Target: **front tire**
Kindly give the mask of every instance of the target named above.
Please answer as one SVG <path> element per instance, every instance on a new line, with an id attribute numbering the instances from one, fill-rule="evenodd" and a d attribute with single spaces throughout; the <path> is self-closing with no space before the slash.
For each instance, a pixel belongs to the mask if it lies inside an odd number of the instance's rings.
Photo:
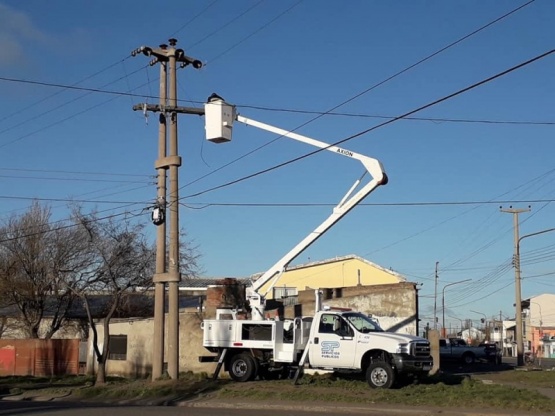
<path id="1" fill-rule="evenodd" d="M 473 354 L 471 353 L 465 353 L 462 357 L 462 362 L 465 366 L 469 366 L 475 363 L 475 358 Z"/>
<path id="2" fill-rule="evenodd" d="M 370 364 L 366 372 L 366 378 L 368 383 L 371 388 L 380 389 L 388 389 L 392 387 L 395 381 L 395 377 L 394 372 L 392 368 L 387 362 L 383 361 L 378 361 Z"/>
<path id="3" fill-rule="evenodd" d="M 252 380 L 256 377 L 256 364 L 254 358 L 250 355 L 246 353 L 241 353 L 235 355 L 230 359 L 228 372 L 231 378 L 235 381 L 240 382 L 244 382 Z"/>

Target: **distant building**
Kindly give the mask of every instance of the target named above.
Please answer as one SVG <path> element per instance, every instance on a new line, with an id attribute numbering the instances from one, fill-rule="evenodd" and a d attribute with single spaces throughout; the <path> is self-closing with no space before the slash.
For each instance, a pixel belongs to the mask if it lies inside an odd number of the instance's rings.
<path id="1" fill-rule="evenodd" d="M 479 343 L 485 340 L 485 335 L 483 331 L 474 327 L 473 327 L 468 328 L 463 330 L 459 333 L 461 338 L 465 340 L 469 345 Z"/>
<path id="2" fill-rule="evenodd" d="M 274 287 L 269 290 L 269 283 L 262 286 L 259 292 L 263 294 L 267 292 L 266 297 L 270 299 L 277 299 L 297 295 L 301 291 L 322 288 L 330 289 L 363 286 L 391 284 L 406 282 L 406 278 L 398 273 L 378 265 L 356 255 L 348 255 L 346 256 L 306 263 L 288 268 L 279 278 Z M 261 275 L 254 275 L 252 280 L 257 280 Z"/>
<path id="3" fill-rule="evenodd" d="M 522 301 L 523 325 L 523 332 L 524 348 L 525 352 L 529 351 L 537 355 L 548 358 L 555 358 L 554 344 L 555 336 L 555 294 L 541 294 Z"/>

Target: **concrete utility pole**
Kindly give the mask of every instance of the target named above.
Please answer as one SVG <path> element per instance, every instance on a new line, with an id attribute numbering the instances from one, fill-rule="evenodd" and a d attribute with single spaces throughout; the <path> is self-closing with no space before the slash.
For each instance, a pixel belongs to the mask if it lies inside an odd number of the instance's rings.
<path id="1" fill-rule="evenodd" d="M 159 48 L 141 47 L 132 52 L 132 56 L 142 53 L 146 56 L 153 57 L 149 64 L 153 66 L 157 63 L 161 63 L 160 78 L 160 105 L 141 104 L 133 106 L 134 111 L 160 111 L 159 141 L 158 158 L 155 163 L 158 174 L 158 184 L 157 199 L 152 218 L 154 223 L 158 226 L 157 237 L 156 270 L 153 280 L 155 284 L 155 303 L 153 361 L 152 376 L 153 380 L 161 377 L 164 359 L 164 335 L 165 289 L 167 283 L 169 296 L 168 315 L 168 346 L 167 350 L 168 374 L 172 379 L 177 379 L 179 374 L 179 283 L 181 279 L 179 252 L 179 202 L 178 169 L 181 165 L 181 158 L 178 153 L 177 113 L 186 113 L 202 115 L 204 111 L 177 106 L 177 94 L 176 67 L 178 62 L 184 67 L 190 64 L 197 69 L 202 68 L 202 63 L 185 55 L 183 49 L 176 49 L 177 39 L 169 39 L 169 46 L 162 44 Z M 166 173 L 169 169 L 170 182 L 169 215 L 170 229 L 168 267 L 166 267 L 166 230 L 165 221 L 166 199 Z M 167 127 L 166 123 L 168 113 L 170 122 L 169 154 L 167 150 L 166 137 Z M 169 102 L 167 102 L 167 75 L 169 71 Z"/>
<path id="2" fill-rule="evenodd" d="M 439 262 L 435 262 L 435 282 L 434 301 L 434 330 L 437 330 L 437 297 L 438 275 L 438 268 Z"/>
<path id="3" fill-rule="evenodd" d="M 515 305 L 517 356 L 517 366 L 524 366 L 524 349 L 523 336 L 522 313 L 521 286 L 520 265 L 519 242 L 519 225 L 518 214 L 531 211 L 530 206 L 526 209 L 514 209 L 510 206 L 509 209 L 504 209 L 500 207 L 501 212 L 513 214 L 514 232 L 514 255 L 515 277 Z"/>

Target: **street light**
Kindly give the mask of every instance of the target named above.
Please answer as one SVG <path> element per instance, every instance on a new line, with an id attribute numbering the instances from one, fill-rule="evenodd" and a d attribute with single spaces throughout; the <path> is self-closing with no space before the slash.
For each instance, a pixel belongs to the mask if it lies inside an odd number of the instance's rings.
<path id="1" fill-rule="evenodd" d="M 520 242 L 524 239 L 533 236 L 553 231 L 555 231 L 555 228 L 548 229 L 522 236 L 516 241 L 515 250 L 515 298 L 516 329 L 515 327 L 517 346 L 517 366 L 524 366 L 524 348 L 522 328 L 522 310 L 521 287 L 520 251 Z"/>
<path id="2" fill-rule="evenodd" d="M 450 286 L 470 281 L 473 279 L 466 279 L 464 280 L 455 282 L 448 284 L 443 287 L 442 294 L 442 329 L 444 332 L 445 328 L 445 289 Z"/>

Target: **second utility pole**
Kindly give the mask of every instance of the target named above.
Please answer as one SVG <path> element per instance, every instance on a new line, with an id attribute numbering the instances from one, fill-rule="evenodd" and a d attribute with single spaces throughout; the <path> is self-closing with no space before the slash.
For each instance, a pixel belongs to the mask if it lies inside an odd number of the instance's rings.
<path id="1" fill-rule="evenodd" d="M 514 256 L 515 278 L 515 308 L 517 355 L 517 366 L 524 366 L 524 347 L 523 334 L 522 311 L 521 281 L 520 266 L 519 239 L 519 223 L 518 214 L 525 212 L 529 212 L 531 208 L 523 209 L 514 209 L 511 207 L 508 209 L 504 209 L 500 206 L 500 211 L 504 213 L 509 213 L 513 214 L 514 232 Z"/>

